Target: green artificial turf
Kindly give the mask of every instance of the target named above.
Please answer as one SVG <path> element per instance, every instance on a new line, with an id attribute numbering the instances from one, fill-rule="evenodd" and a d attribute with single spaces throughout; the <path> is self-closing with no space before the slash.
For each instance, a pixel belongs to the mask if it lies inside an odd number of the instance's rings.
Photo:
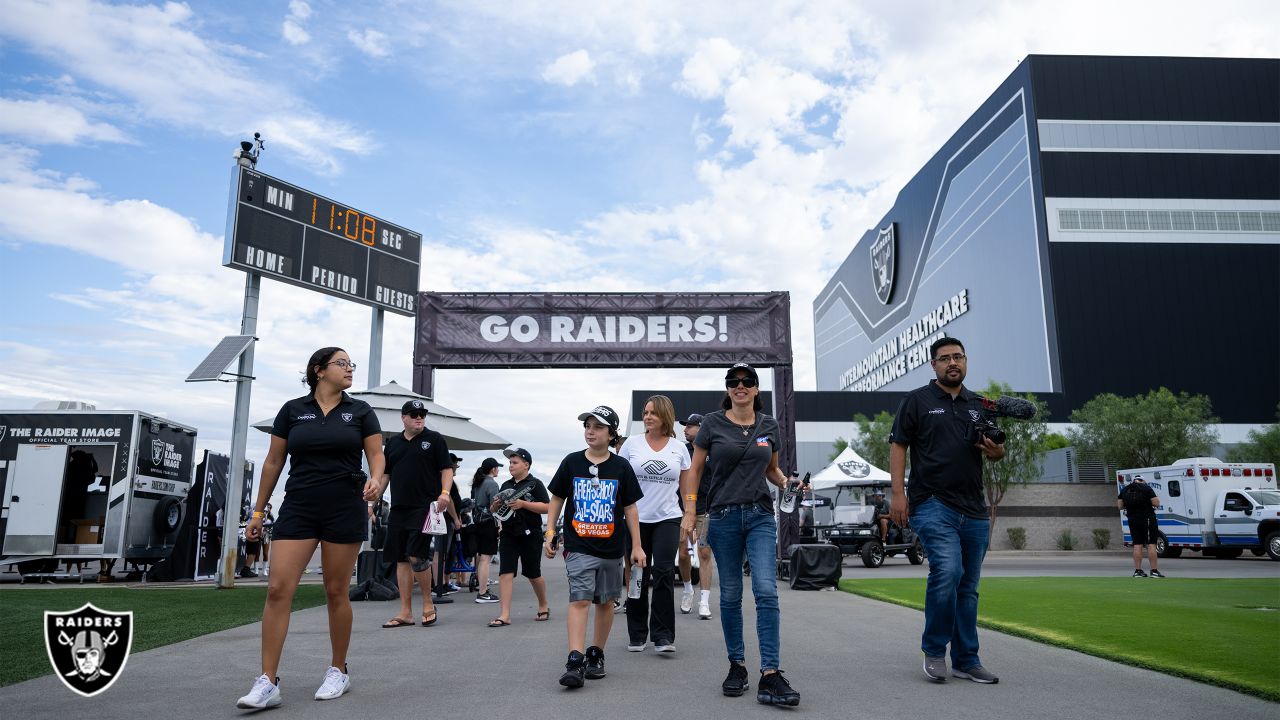
<path id="1" fill-rule="evenodd" d="M 1160 579 L 1045 577 L 1009 578 L 983 578 L 980 589 L 979 624 L 983 627 L 1178 676 L 1187 677 L 1280 702 L 1280 680 L 1275 672 L 1275 661 L 1280 655 L 1280 579 Z M 843 591 L 923 610 L 925 579 L 847 579 L 839 583 Z"/>
<path id="2" fill-rule="evenodd" d="M 44 611 L 75 611 L 87 602 L 105 611 L 133 611 L 134 634 L 131 652 L 142 651 L 260 620 L 266 594 L 266 587 L 238 588 L 231 590 L 218 590 L 208 586 L 160 589 L 117 587 L 68 587 L 44 589 L 13 588 L 0 591 L 0 611 L 5 619 L 6 629 L 0 636 L 0 687 L 52 673 L 43 635 Z M 303 585 L 298 588 L 292 606 L 295 611 L 324 604 L 325 597 L 323 585 Z"/>

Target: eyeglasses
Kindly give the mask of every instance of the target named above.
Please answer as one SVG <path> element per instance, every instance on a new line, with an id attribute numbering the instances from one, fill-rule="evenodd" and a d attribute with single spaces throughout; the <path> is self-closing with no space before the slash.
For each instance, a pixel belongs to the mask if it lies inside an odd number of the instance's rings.
<path id="1" fill-rule="evenodd" d="M 725 384 L 726 388 L 729 389 L 735 388 L 741 385 L 747 388 L 756 387 L 758 383 L 756 379 L 749 377 L 733 378 L 726 379 Z"/>
<path id="2" fill-rule="evenodd" d="M 425 418 L 426 413 L 419 411 L 415 411 L 413 412 L 407 413 L 407 416 L 414 419 L 420 419 Z"/>
<path id="3" fill-rule="evenodd" d="M 356 370 L 357 364 L 348 360 L 338 360 L 327 363 L 325 365 L 336 365 L 344 369 Z"/>
<path id="4" fill-rule="evenodd" d="M 962 353 L 954 353 L 950 354 L 937 356 L 933 361 L 934 363 L 947 364 L 953 361 L 957 362 L 962 362 L 966 359 L 966 355 Z"/>

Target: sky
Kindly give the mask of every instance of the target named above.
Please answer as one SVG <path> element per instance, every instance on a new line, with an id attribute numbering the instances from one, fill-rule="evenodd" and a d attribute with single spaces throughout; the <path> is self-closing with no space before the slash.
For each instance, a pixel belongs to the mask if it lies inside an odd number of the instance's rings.
<path id="1" fill-rule="evenodd" d="M 26 409 L 44 400 L 83 400 L 103 409 L 141 409 L 199 428 L 199 448 L 229 453 L 234 387 L 183 380 L 222 336 L 238 333 L 245 274 L 220 265 L 234 150 L 256 131 L 267 141 L 257 169 L 423 234 L 420 289 L 448 292 L 789 291 L 797 390 L 814 389 L 812 299 L 857 241 L 890 207 L 897 192 L 1027 54 L 1075 54 L 1280 57 L 1280 2 L 785 2 L 460 2 L 272 0 L 172 3 L 0 0 L 0 304 L 0 409 Z M 716 370 L 450 370 L 437 372 L 435 399 L 535 455 L 534 472 L 549 477 L 562 454 L 582 446 L 579 411 L 610 404 L 627 420 L 632 389 L 719 389 L 722 375 Z M 304 361 L 320 345 L 342 345 L 359 364 L 369 357 L 370 308 L 268 280 L 262 286 L 251 419 L 271 418 L 285 400 L 300 395 Z M 411 386 L 413 319 L 387 313 L 381 379 Z M 248 457 L 261 462 L 268 436 L 250 430 Z M 463 476 L 492 453 L 464 453 Z"/>

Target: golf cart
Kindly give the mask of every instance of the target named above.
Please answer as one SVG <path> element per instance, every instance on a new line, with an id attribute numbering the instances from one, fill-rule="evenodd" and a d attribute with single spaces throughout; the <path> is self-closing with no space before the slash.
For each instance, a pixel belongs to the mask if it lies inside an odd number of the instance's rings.
<path id="1" fill-rule="evenodd" d="M 834 506 L 834 523 L 826 532 L 827 541 L 839 547 L 842 555 L 859 555 L 867 568 L 879 568 L 887 556 L 905 555 L 911 564 L 918 565 L 924 562 L 926 555 L 923 546 L 910 527 L 899 527 L 894 522 L 889 523 L 887 542 L 881 540 L 878 520 L 872 498 L 878 490 L 888 495 L 889 482 L 882 480 L 850 480 L 837 482 Z"/>

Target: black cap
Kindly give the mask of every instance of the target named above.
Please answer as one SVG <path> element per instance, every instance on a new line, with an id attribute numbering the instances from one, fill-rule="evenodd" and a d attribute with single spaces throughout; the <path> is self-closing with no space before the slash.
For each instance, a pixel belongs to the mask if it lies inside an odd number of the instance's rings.
<path id="1" fill-rule="evenodd" d="M 463 459 L 459 456 L 451 452 L 450 451 L 450 456 L 451 460 L 455 465 L 461 463 Z"/>
<path id="2" fill-rule="evenodd" d="M 749 364 L 744 362 L 735 363 L 727 372 L 725 378 L 725 380 L 734 378 L 737 371 L 744 371 L 758 383 L 759 381 L 759 377 L 757 371 Z"/>
<path id="3" fill-rule="evenodd" d="M 402 415 L 406 415 L 412 412 L 419 412 L 426 413 L 427 409 L 424 402 L 420 400 L 408 400 L 402 407 Z"/>
<path id="4" fill-rule="evenodd" d="M 703 415 L 696 413 L 694 413 L 689 415 L 686 420 L 680 420 L 679 423 L 686 426 L 701 426 L 703 419 Z"/>
<path id="5" fill-rule="evenodd" d="M 486 472 L 494 468 L 501 467 L 502 463 L 491 457 L 486 457 L 482 462 L 480 467 L 482 471 Z"/>
<path id="6" fill-rule="evenodd" d="M 578 421 L 584 421 L 590 418 L 594 418 L 611 429 L 617 431 L 619 427 L 619 419 L 617 414 L 611 407 L 600 405 L 587 412 L 581 413 L 578 417 Z"/>
<path id="7" fill-rule="evenodd" d="M 505 457 L 510 458 L 514 456 L 520 456 L 527 464 L 532 464 L 532 457 L 528 451 L 522 448 L 517 448 L 513 449 L 506 449 L 502 451 Z"/>

